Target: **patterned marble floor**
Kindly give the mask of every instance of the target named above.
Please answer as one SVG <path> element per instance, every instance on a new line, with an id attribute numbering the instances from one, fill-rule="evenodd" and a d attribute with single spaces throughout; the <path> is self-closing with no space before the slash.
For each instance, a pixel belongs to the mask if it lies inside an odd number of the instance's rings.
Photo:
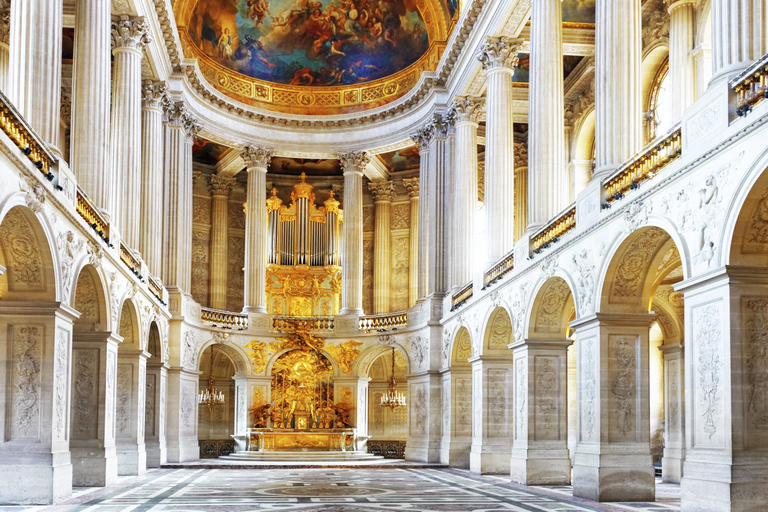
<path id="1" fill-rule="evenodd" d="M 0 506 L 0 512 L 9 511 L 167 512 L 220 511 L 248 512 L 253 511 L 349 512 L 382 511 L 432 512 L 541 511 L 561 512 L 606 510 L 611 511 L 666 512 L 679 509 L 679 487 L 657 483 L 657 503 L 621 503 L 601 504 L 573 498 L 571 487 L 525 487 L 507 482 L 505 478 L 473 475 L 466 471 L 446 469 L 350 469 L 259 470 L 255 469 L 166 469 L 154 470 L 141 477 L 122 478 L 116 486 L 98 489 L 77 489 L 73 498 L 57 505 L 48 507 Z"/>

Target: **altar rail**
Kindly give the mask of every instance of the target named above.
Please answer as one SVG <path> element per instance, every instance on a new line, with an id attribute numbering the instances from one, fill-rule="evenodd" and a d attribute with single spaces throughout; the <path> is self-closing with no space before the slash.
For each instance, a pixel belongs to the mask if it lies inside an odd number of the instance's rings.
<path id="1" fill-rule="evenodd" d="M 359 329 L 366 332 L 384 330 L 393 328 L 404 327 L 407 325 L 407 313 L 403 311 L 385 314 L 364 316 L 359 318 Z"/>
<path id="2" fill-rule="evenodd" d="M 764 99 L 768 99 L 768 54 L 757 61 L 734 79 L 730 81 L 730 86 L 736 95 L 737 101 L 736 113 L 740 116 L 745 116 L 752 110 L 753 106 L 760 102 Z"/>
<path id="3" fill-rule="evenodd" d="M 555 243 L 564 235 L 576 227 L 576 207 L 573 203 L 536 233 L 532 238 L 533 252 L 538 253 L 549 247 L 551 243 Z"/>
<path id="4" fill-rule="evenodd" d="M 231 329 L 244 330 L 248 328 L 248 319 L 247 315 L 203 307 L 201 310 L 201 322 L 218 327 Z"/>
<path id="5" fill-rule="evenodd" d="M 53 170 L 57 159 L 17 110 L 6 96 L 0 92 L 0 128 L 26 156 L 46 177 L 50 181 L 54 179 Z"/>
<path id="6" fill-rule="evenodd" d="M 274 316 L 272 322 L 272 329 L 282 331 L 292 330 L 297 327 L 313 331 L 333 331 L 335 326 L 334 321 L 334 317 L 298 317 Z"/>
<path id="7" fill-rule="evenodd" d="M 484 289 L 503 278 L 504 275 L 514 269 L 514 255 L 512 252 L 485 272 L 483 281 Z"/>
<path id="8" fill-rule="evenodd" d="M 473 283 L 471 282 L 465 286 L 452 296 L 451 308 L 450 311 L 452 312 L 459 308 L 467 302 L 473 295 Z"/>
<path id="9" fill-rule="evenodd" d="M 682 148 L 681 127 L 679 122 L 668 134 L 650 144 L 629 161 L 619 168 L 602 183 L 606 193 L 606 199 L 608 203 L 623 198 L 627 191 L 637 189 L 640 183 L 651 178 L 672 162 L 681 156 Z"/>

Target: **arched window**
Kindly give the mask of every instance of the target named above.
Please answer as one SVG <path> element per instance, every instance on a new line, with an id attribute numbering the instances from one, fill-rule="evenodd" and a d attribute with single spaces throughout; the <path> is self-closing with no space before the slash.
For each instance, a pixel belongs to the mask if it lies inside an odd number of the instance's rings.
<path id="1" fill-rule="evenodd" d="M 648 128 L 649 140 L 652 140 L 658 136 L 667 132 L 674 124 L 672 117 L 672 98 L 668 80 L 669 62 L 666 58 L 659 68 L 653 82 L 650 93 L 648 116 Z"/>

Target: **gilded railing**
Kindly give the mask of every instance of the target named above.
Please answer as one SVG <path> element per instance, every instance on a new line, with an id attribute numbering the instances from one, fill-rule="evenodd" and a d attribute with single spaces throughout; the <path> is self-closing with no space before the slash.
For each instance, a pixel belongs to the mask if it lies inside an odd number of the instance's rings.
<path id="1" fill-rule="evenodd" d="M 247 315 L 203 307 L 201 310 L 201 322 L 218 327 L 242 330 L 247 329 L 248 323 Z"/>
<path id="2" fill-rule="evenodd" d="M 575 228 L 576 224 L 576 208 L 574 203 L 542 228 L 532 237 L 533 252 L 537 254 L 559 240 L 564 235 Z"/>
<path id="3" fill-rule="evenodd" d="M 272 326 L 274 330 L 283 331 L 291 331 L 295 329 L 304 329 L 312 331 L 334 331 L 334 317 L 330 316 L 326 317 L 297 317 L 273 316 Z"/>
<path id="4" fill-rule="evenodd" d="M 484 273 L 484 278 L 483 283 L 485 288 L 493 284 L 498 280 L 502 279 L 504 275 L 514 269 L 514 254 L 510 254 L 504 258 Z"/>
<path id="5" fill-rule="evenodd" d="M 473 295 L 473 283 L 470 283 L 456 293 L 452 297 L 451 310 L 449 311 L 454 311 L 459 308 L 467 302 Z"/>
<path id="6" fill-rule="evenodd" d="M 3 131 L 27 157 L 46 177 L 49 181 L 54 178 L 52 170 L 56 162 L 56 158 L 23 118 L 4 94 L 0 93 L 0 127 Z"/>
<path id="7" fill-rule="evenodd" d="M 764 99 L 768 99 L 768 54 L 763 57 L 730 82 L 730 86 L 736 95 L 737 101 L 737 106 L 736 113 L 740 116 L 744 116 L 752 110 L 752 107 Z"/>
<path id="8" fill-rule="evenodd" d="M 679 124 L 665 136 L 653 142 L 628 162 L 618 169 L 602 183 L 606 191 L 606 199 L 608 203 L 623 198 L 627 191 L 638 188 L 640 183 L 652 177 L 673 161 L 680 157 L 682 150 L 681 129 Z"/>
<path id="9" fill-rule="evenodd" d="M 165 302 L 163 300 L 163 295 L 162 291 L 163 287 L 159 280 L 150 274 L 148 274 L 147 279 L 148 288 L 150 292 L 156 297 L 161 304 L 165 305 Z"/>
<path id="10" fill-rule="evenodd" d="M 103 240 L 109 244 L 109 224 L 91 201 L 89 197 L 78 187 L 77 192 L 77 196 L 76 209 L 78 213 L 86 222 Z"/>
<path id="11" fill-rule="evenodd" d="M 130 269 L 133 274 L 142 279 L 141 272 L 141 265 L 134 255 L 132 250 L 124 243 L 121 240 L 120 247 L 120 258 L 123 263 Z"/>
<path id="12" fill-rule="evenodd" d="M 401 327 L 405 327 L 407 324 L 407 313 L 403 311 L 404 312 L 398 312 L 385 314 L 362 316 L 359 320 L 359 329 L 366 332 L 384 330 Z"/>

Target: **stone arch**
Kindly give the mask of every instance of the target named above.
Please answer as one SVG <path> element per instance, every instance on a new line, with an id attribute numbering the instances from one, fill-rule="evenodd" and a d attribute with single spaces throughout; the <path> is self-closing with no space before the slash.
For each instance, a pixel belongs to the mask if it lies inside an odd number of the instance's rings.
<path id="1" fill-rule="evenodd" d="M 526 332 L 527 338 L 550 339 L 564 339 L 568 337 L 568 324 L 571 315 L 574 310 L 574 296 L 571 288 L 567 281 L 561 277 L 555 276 L 543 282 L 536 293 L 530 310 L 528 326 Z"/>
<path id="2" fill-rule="evenodd" d="M 160 330 L 156 321 L 152 320 L 150 323 L 148 329 L 147 341 L 145 350 L 150 354 L 150 360 L 162 361 L 163 356 L 162 341 Z"/>
<path id="3" fill-rule="evenodd" d="M 140 350 L 144 348 L 146 342 L 142 338 L 142 330 L 140 324 L 140 316 L 135 303 L 132 299 L 125 299 L 121 308 L 118 323 L 118 333 L 123 339 L 120 348 L 127 348 L 131 350 Z"/>
<path id="4" fill-rule="evenodd" d="M 513 340 L 512 320 L 506 309 L 500 306 L 496 306 L 491 312 L 486 323 L 480 355 L 494 354 L 507 354 L 511 356 L 508 346 Z"/>
<path id="5" fill-rule="evenodd" d="M 5 213 L 0 224 L 0 264 L 5 270 L 0 277 L 0 300 L 57 301 L 56 272 L 53 253 L 44 227 L 36 215 L 29 209 L 23 206 L 13 206 Z"/>
<path id="6" fill-rule="evenodd" d="M 369 377 L 372 364 L 383 354 L 389 353 L 393 347 L 401 353 L 405 359 L 406 363 L 406 374 L 410 373 L 412 369 L 412 364 L 408 353 L 403 345 L 395 341 L 390 344 L 375 344 L 364 350 L 358 357 L 353 365 L 351 375 L 363 378 Z M 325 354 L 334 366 L 334 377 L 340 375 L 338 367 L 336 362 L 332 356 L 324 351 L 324 356 Z"/>
<path id="7" fill-rule="evenodd" d="M 449 365 L 451 367 L 469 367 L 471 366 L 468 360 L 473 356 L 473 348 L 470 331 L 466 326 L 461 326 L 457 331 L 453 339 L 451 355 Z"/>
<path id="8" fill-rule="evenodd" d="M 389 388 L 392 371 L 392 348 L 396 349 L 394 364 L 394 376 L 397 387 L 397 391 L 404 394 L 407 402 L 408 387 L 406 383 L 406 377 L 408 373 L 407 356 L 401 349 L 392 345 L 375 357 L 368 367 L 367 375 L 370 379 L 368 386 L 368 434 L 373 439 L 383 439 L 401 441 L 405 441 L 407 437 L 407 407 L 399 407 L 393 410 L 380 405 L 382 396 Z"/>
<path id="9" fill-rule="evenodd" d="M 651 46 L 645 49 L 641 65 L 642 99 L 643 112 L 650 112 L 653 99 L 654 88 L 659 80 L 662 79 L 661 72 L 668 76 L 668 62 L 669 50 L 666 41 L 659 40 Z M 660 133 L 650 134 L 651 123 L 643 123 L 647 125 L 644 136 L 646 141 L 659 136 Z M 664 70 L 665 65 L 667 70 Z"/>
<path id="10" fill-rule="evenodd" d="M 74 290 L 74 299 L 72 303 L 74 307 L 80 314 L 80 318 L 74 322 L 75 331 L 106 331 L 110 330 L 108 305 L 106 288 L 96 268 L 87 263 L 79 272 Z"/>
<path id="11" fill-rule="evenodd" d="M 734 199 L 729 206 L 728 211 L 733 212 L 726 222 L 723 247 L 723 260 L 726 264 L 744 266 L 768 266 L 768 170 L 763 170 L 760 174 L 751 177 L 751 181 L 743 183 Z M 765 169 L 768 165 L 768 151 L 765 151 L 754 167 Z"/>
<path id="12" fill-rule="evenodd" d="M 248 375 L 253 374 L 250 359 L 243 351 L 238 348 L 236 344 L 220 343 L 212 338 L 201 344 L 196 358 L 197 366 L 196 371 L 202 371 L 204 360 L 205 351 L 213 345 L 216 345 L 216 351 L 225 355 L 231 363 L 235 369 L 235 374 Z"/>

